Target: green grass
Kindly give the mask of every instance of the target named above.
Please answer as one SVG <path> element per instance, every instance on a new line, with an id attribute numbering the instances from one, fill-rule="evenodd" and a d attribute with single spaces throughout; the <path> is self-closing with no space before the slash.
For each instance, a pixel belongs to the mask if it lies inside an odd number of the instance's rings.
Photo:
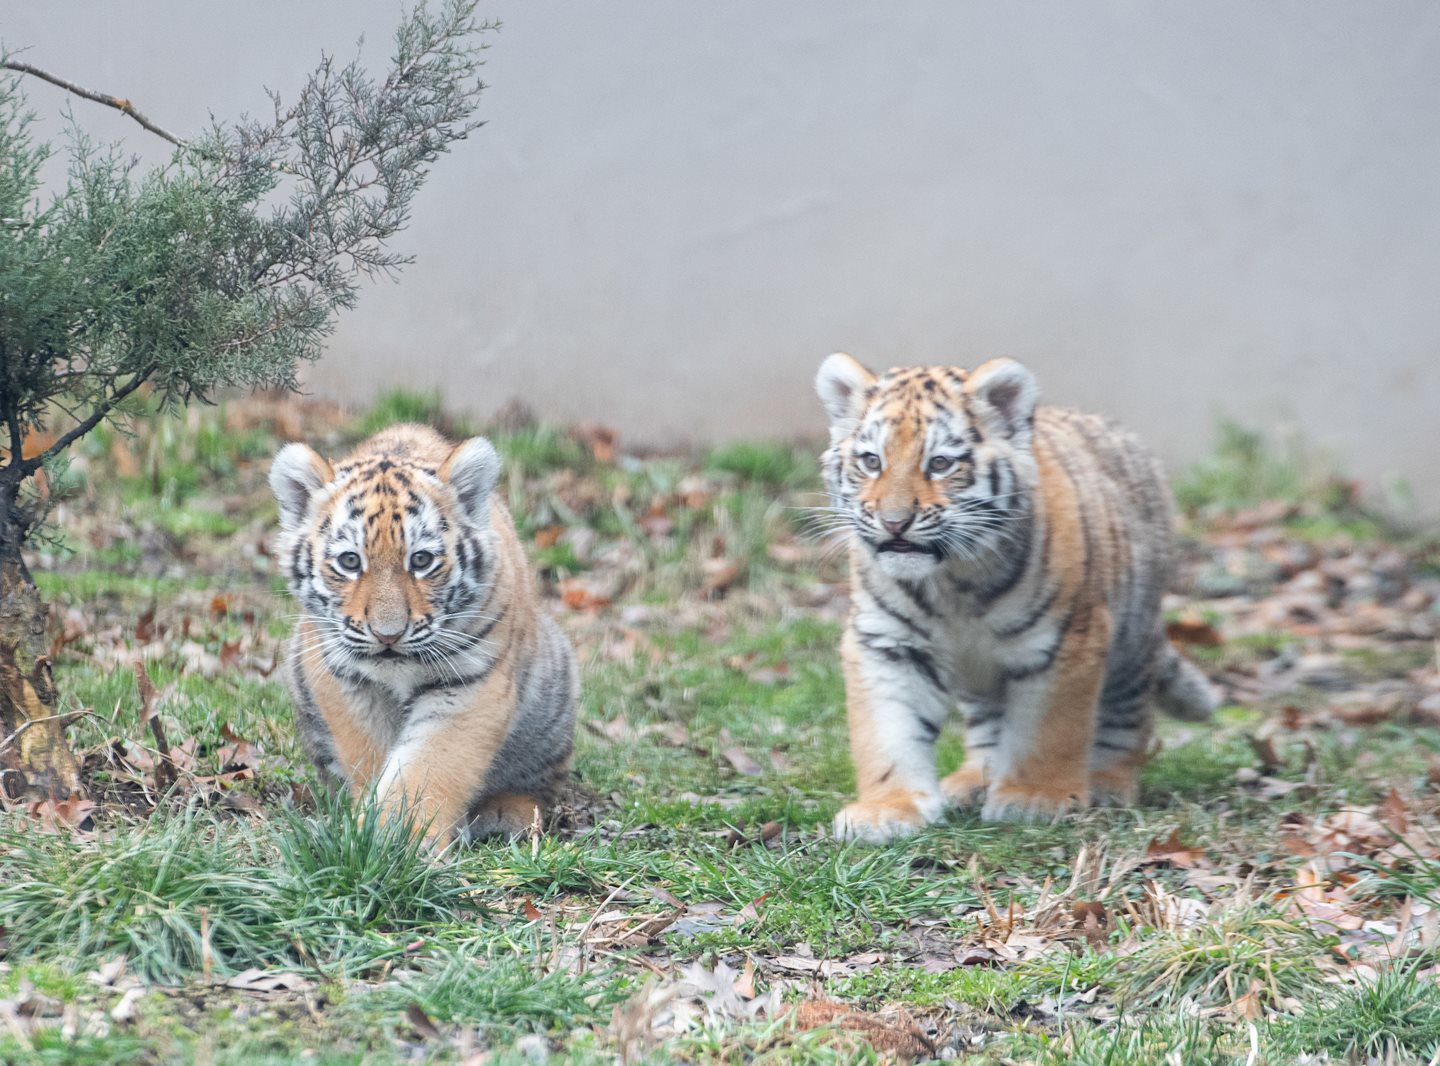
<path id="1" fill-rule="evenodd" d="M 45 595 L 88 616 L 96 630 L 60 653 L 56 668 L 66 706 L 94 711 L 71 728 L 100 794 L 132 798 L 99 810 L 92 834 L 44 833 L 19 810 L 0 817 L 0 1000 L 34 988 L 82 1019 L 73 1040 L 55 1024 L 27 1028 L 29 1045 L 0 1027 L 0 1062 L 364 1063 L 461 1059 L 464 1039 L 502 1063 L 528 1062 L 538 1039 L 561 1061 L 612 1062 L 620 1055 L 611 1020 L 686 965 L 753 967 L 759 991 L 784 982 L 786 1003 L 826 996 L 863 1011 L 902 1006 L 946 1034 L 960 1060 L 978 1063 L 1244 1063 L 1252 1032 L 1229 1005 L 1256 988 L 1258 1064 L 1387 1054 L 1427 1061 L 1440 1023 L 1427 958 L 1386 968 L 1370 983 L 1338 961 L 1359 949 L 1305 923 L 1286 902 L 1299 860 L 1280 840 L 1293 826 L 1420 786 L 1440 734 L 1398 718 L 1366 729 L 1318 728 L 1276 734 L 1280 782 L 1304 786 L 1276 801 L 1237 775 L 1257 766 L 1250 738 L 1289 697 L 1223 709 L 1211 725 L 1162 725 L 1137 808 L 1087 811 L 1060 825 L 989 826 L 967 810 L 883 849 L 835 843 L 825 829 L 852 792 L 837 604 L 817 594 L 817 582 L 843 582 L 843 562 L 797 565 L 772 559 L 772 545 L 801 543 L 818 482 L 813 446 L 738 444 L 695 455 L 603 463 L 572 435 L 544 426 L 498 434 L 508 496 L 542 581 L 606 576 L 620 555 L 631 574 L 613 610 L 564 616 L 578 640 L 585 681 L 574 766 L 597 823 L 521 842 L 489 841 L 435 857 L 407 829 L 322 788 L 299 747 L 282 684 L 234 665 L 203 677 L 189 664 L 179 635 L 213 657 L 238 640 L 263 665 L 287 630 L 292 609 L 275 580 L 237 549 L 263 540 L 274 520 L 260 459 L 278 442 L 250 431 L 229 432 L 219 411 L 155 432 L 140 414 L 134 478 L 107 477 L 114 438 L 92 437 L 76 475 L 98 520 L 60 529 L 69 548 L 38 574 Z M 135 620 L 152 606 L 165 643 L 147 667 L 166 695 L 159 717 L 172 740 L 196 740 L 199 774 L 215 772 L 222 722 L 264 752 L 257 776 L 226 793 L 184 789 L 149 810 L 124 766 L 106 763 L 115 743 L 145 740 L 128 655 L 140 647 Z M 1302 464 L 1229 430 L 1218 455 L 1181 481 L 1181 500 L 1195 517 L 1279 498 L 1296 504 L 1287 530 L 1300 537 L 1380 536 Z M 645 1062 L 882 1062 L 861 1038 L 831 1030 L 797 1032 L 790 1017 L 747 1019 L 721 1014 L 685 1033 L 666 1035 Z M 1408 898 L 1440 904 L 1430 837 L 1376 860 L 1350 892 L 1382 916 Z M 1067 891 L 1083 854 L 1102 872 L 1049 913 L 1046 951 L 1019 961 L 927 971 L 923 963 L 1033 929 L 1033 909 Z M 1212 670 L 1245 673 L 1316 646 L 1306 636 L 1276 630 L 1190 650 Z M 1351 684 L 1394 683 L 1428 667 L 1430 646 L 1376 643 L 1340 649 L 1341 672 Z M 353 438 L 403 419 L 469 432 L 430 395 L 398 391 L 336 434 Z M 130 977 L 153 985 L 130 1024 L 106 1020 L 122 993 L 86 976 L 122 955 Z M 665 915 L 677 904 L 692 923 L 622 943 L 598 915 Z M 304 991 L 257 994 L 224 989 L 223 980 L 252 966 L 300 976 Z M 863 971 L 828 977 L 775 966 L 776 957 L 869 961 Z M 1100 896 L 1109 924 L 1091 941 L 1072 928 L 1068 905 Z M 1144 858 L 1151 843 L 1175 832 L 1195 851 L 1196 870 Z M 1159 895 L 1205 909 L 1204 921 L 1157 920 L 1152 901 Z M 952 723 L 937 745 L 942 773 L 963 757 L 962 730 Z M 709 560 L 734 562 L 734 582 L 702 597 Z M 533 534 L 558 523 L 575 534 L 542 550 Z M 238 604 L 223 618 L 209 606 L 217 592 Z M 440 1041 L 417 1032 L 416 1011 L 443 1033 Z M 1300 703 L 1322 715 L 1327 695 L 1306 693 Z"/>
<path id="2" fill-rule="evenodd" d="M 558 470 L 582 468 L 588 464 L 589 456 L 584 447 L 569 436 L 549 426 L 534 426 L 497 435 L 492 438 L 512 477 L 520 477 Z"/>
<path id="3" fill-rule="evenodd" d="M 1012 1051 L 1018 1060 L 1043 1066 L 1171 1066 L 1176 1063 L 1192 1066 L 1228 1066 L 1245 1061 L 1245 1048 L 1232 1029 L 1171 1015 L 1112 1022 L 1099 1027 L 1075 1023 L 1065 1026 L 1059 1034 L 1024 1034 L 1019 1036 Z"/>
<path id="4" fill-rule="evenodd" d="M 352 432 L 357 439 L 367 437 L 392 425 L 403 423 L 435 424 L 445 418 L 442 397 L 438 391 L 424 392 L 402 388 L 396 388 L 383 393 L 364 415 L 355 420 Z"/>
<path id="5" fill-rule="evenodd" d="M 1222 422 L 1218 428 L 1218 440 L 1214 453 L 1185 470 L 1174 482 L 1175 498 L 1183 510 L 1195 512 L 1207 507 L 1235 510 L 1273 500 L 1296 503 L 1304 499 L 1314 486 L 1313 475 L 1297 450 L 1279 451 L 1268 445 L 1263 435 L 1232 422 Z"/>
<path id="6" fill-rule="evenodd" d="M 706 462 L 709 469 L 734 475 L 744 481 L 771 488 L 792 488 L 813 483 L 818 479 L 818 461 L 812 448 L 772 443 L 738 442 L 711 451 Z"/>
<path id="7" fill-rule="evenodd" d="M 1316 986 L 1300 1016 L 1276 1033 L 1282 1045 L 1296 1052 L 1327 1053 L 1340 1061 L 1431 1061 L 1440 1050 L 1440 986 L 1431 975 L 1421 976 L 1419 965 L 1399 963 L 1383 968 L 1374 979 L 1340 987 Z"/>

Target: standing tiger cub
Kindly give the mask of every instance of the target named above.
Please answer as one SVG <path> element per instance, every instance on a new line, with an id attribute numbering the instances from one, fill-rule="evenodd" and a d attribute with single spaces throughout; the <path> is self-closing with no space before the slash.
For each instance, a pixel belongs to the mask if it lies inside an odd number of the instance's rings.
<path id="1" fill-rule="evenodd" d="M 302 742 L 325 777 L 347 783 L 357 796 L 373 788 L 383 809 L 407 803 L 436 843 L 525 829 L 563 781 L 571 758 L 578 676 L 570 643 L 540 603 L 510 515 L 495 495 L 501 462 L 490 441 L 477 437 L 454 447 L 428 427 L 399 424 L 376 435 L 334 466 L 302 443 L 281 449 L 269 472 L 282 526 L 277 551 L 303 615 L 287 649 L 284 670 Z"/>
<path id="2" fill-rule="evenodd" d="M 848 355 L 835 354 L 818 371 L 817 390 L 829 416 L 831 444 L 821 462 L 834 507 L 850 527 L 852 606 L 842 643 L 851 744 L 860 795 L 836 817 L 836 835 L 881 843 L 936 821 L 946 803 L 983 803 L 985 820 L 1048 819 L 1091 802 L 1133 802 L 1152 727 L 1151 702 L 1180 718 L 1205 718 L 1217 702 L 1206 680 L 1166 640 L 1159 605 L 1171 572 L 1172 512 L 1159 464 L 1132 435 L 1091 414 L 1037 405 L 1038 389 L 1031 372 L 1014 360 L 994 359 L 971 372 L 949 367 L 895 369 L 877 377 Z M 938 781 L 933 750 L 942 725 L 957 702 L 966 717 L 965 758 L 959 770 Z"/>

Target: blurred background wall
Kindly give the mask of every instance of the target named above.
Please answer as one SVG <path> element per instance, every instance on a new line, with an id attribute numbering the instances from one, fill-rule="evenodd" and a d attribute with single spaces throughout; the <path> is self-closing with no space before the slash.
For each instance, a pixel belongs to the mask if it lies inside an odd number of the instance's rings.
<path id="1" fill-rule="evenodd" d="M 401 246 L 420 257 L 399 283 L 369 289 L 309 378 L 312 390 L 358 402 L 391 385 L 442 389 L 449 403 L 482 415 L 516 396 L 548 418 L 606 422 L 632 443 L 816 435 L 823 426 L 809 383 L 821 357 L 842 348 L 875 365 L 1017 356 L 1037 370 L 1048 399 L 1104 410 L 1129 422 L 1177 464 L 1212 446 L 1218 417 L 1296 434 L 1372 485 L 1405 478 L 1432 512 L 1440 500 L 1440 6 L 1428 2 L 991 2 L 813 0 L 494 2 L 482 9 L 505 23 L 490 41 L 484 128 L 437 168 Z M 0 9 L 0 40 L 32 62 L 92 87 L 130 97 L 157 122 L 184 133 L 207 118 L 266 108 L 263 85 L 291 94 L 323 50 L 382 58 L 400 10 L 396 0 L 129 0 L 8 0 Z M 162 145 L 123 118 L 78 100 L 72 107 L 84 126 L 158 159 Z M 53 117 L 64 94 L 30 81 L 31 103 Z"/>

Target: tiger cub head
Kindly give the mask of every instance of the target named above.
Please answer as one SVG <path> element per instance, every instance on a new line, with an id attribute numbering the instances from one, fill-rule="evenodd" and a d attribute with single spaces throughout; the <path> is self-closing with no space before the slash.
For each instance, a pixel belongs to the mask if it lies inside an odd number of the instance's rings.
<path id="1" fill-rule="evenodd" d="M 977 562 L 999 549 L 1027 508 L 1028 489 L 1036 480 L 1031 436 L 1039 389 L 1030 371 L 1011 359 L 995 359 L 970 372 L 952 367 L 896 368 L 877 376 L 847 354 L 834 354 L 824 361 L 817 376 L 816 389 L 829 416 L 831 445 L 822 458 L 822 470 L 836 511 L 877 564 L 894 578 L 919 579 L 948 561 Z"/>
<path id="2" fill-rule="evenodd" d="M 292 592 L 315 628 L 325 659 L 364 673 L 402 661 L 438 667 L 474 645 L 487 619 L 477 607 L 495 584 L 498 537 L 490 523 L 491 500 L 502 466 L 492 443 L 478 436 L 454 447 L 426 426 L 396 426 L 381 432 L 334 466 L 305 444 L 288 444 L 275 457 L 268 479 L 279 505 L 281 533 L 276 547 Z"/>

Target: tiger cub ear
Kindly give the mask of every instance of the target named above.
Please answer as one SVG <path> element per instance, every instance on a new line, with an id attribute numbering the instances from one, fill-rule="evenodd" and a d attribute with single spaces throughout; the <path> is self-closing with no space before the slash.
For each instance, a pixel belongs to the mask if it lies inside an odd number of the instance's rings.
<path id="1" fill-rule="evenodd" d="M 292 443 L 282 448 L 273 461 L 269 474 L 269 482 L 279 507 L 279 517 L 282 530 L 289 532 L 296 530 L 304 520 L 312 497 L 332 479 L 333 472 L 329 463 L 306 444 Z"/>
<path id="2" fill-rule="evenodd" d="M 853 432 L 866 407 L 866 392 L 876 381 L 875 375 L 847 353 L 834 353 L 822 363 L 816 378 L 816 391 L 829 417 L 832 444 L 841 440 Z"/>
<path id="3" fill-rule="evenodd" d="M 1008 358 L 998 358 L 986 362 L 970 373 L 965 385 L 965 392 L 974 400 L 977 413 L 986 429 L 1012 440 L 1024 440 L 1029 438 L 1039 394 L 1038 385 L 1032 373 L 1020 363 Z"/>
<path id="4" fill-rule="evenodd" d="M 441 469 L 441 477 L 451 485 L 462 513 L 474 525 L 482 526 L 488 524 L 490 497 L 498 482 L 501 471 L 501 460 L 492 443 L 484 437 L 475 437 L 464 442 L 453 450 Z"/>

